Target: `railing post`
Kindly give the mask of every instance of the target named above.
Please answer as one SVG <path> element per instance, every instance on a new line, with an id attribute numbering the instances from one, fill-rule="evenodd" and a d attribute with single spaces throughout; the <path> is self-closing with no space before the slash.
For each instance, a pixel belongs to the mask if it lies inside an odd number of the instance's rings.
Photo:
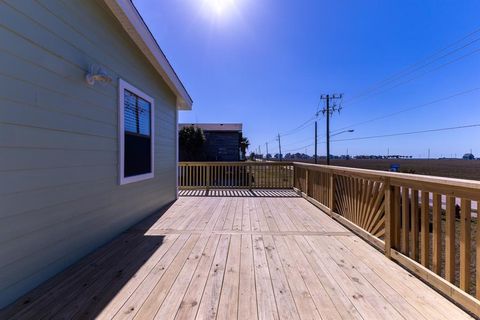
<path id="1" fill-rule="evenodd" d="M 391 256 L 391 251 L 394 234 L 393 225 L 394 227 L 393 218 L 394 220 L 393 213 L 393 203 L 392 199 L 393 195 L 392 188 L 389 178 L 386 178 L 384 182 L 385 184 L 385 200 L 384 198 L 385 204 L 385 240 L 384 238 L 385 246 L 385 254 L 389 259 Z"/>
<path id="2" fill-rule="evenodd" d="M 335 209 L 334 207 L 335 203 L 335 179 L 334 174 L 332 171 L 329 176 L 329 202 L 328 200 L 330 211 L 330 216 L 333 216 L 333 213 Z"/>

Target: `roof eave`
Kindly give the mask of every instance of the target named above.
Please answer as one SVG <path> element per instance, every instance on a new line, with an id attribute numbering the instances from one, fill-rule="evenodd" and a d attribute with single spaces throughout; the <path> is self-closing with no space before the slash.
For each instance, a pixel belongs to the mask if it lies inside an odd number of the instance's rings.
<path id="1" fill-rule="evenodd" d="M 126 32 L 147 58 L 161 76 L 168 86 L 176 94 L 176 107 L 180 110 L 191 110 L 193 102 L 187 91 L 165 56 L 140 15 L 130 0 L 104 0 L 105 3 L 119 21 Z"/>

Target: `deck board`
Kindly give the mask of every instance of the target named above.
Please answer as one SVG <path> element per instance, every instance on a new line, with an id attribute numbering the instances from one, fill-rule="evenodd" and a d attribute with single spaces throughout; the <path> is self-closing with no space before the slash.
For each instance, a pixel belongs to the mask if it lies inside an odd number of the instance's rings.
<path id="1" fill-rule="evenodd" d="M 207 196 L 182 196 L 171 207 L 139 224 L 0 312 L 0 319 L 58 318 L 139 319 L 399 319 L 470 319 L 466 313 L 359 238 L 337 222 L 302 198 L 275 192 L 234 193 L 229 197 L 223 192 Z"/>

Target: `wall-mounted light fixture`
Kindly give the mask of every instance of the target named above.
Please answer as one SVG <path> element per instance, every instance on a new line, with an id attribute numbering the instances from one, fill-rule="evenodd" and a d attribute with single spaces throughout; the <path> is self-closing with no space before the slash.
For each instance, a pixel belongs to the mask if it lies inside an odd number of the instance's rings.
<path id="1" fill-rule="evenodd" d="M 97 82 L 103 83 L 107 84 L 112 82 L 112 79 L 102 67 L 95 65 L 90 65 L 88 73 L 86 75 L 86 83 L 92 86 Z"/>

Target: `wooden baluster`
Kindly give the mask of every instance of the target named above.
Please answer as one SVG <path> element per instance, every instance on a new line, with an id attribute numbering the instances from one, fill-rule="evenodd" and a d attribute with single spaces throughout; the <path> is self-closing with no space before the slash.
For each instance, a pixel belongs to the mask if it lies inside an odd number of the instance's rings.
<path id="1" fill-rule="evenodd" d="M 352 209 L 353 217 L 353 221 L 357 226 L 359 223 L 359 216 L 358 205 L 359 199 L 358 195 L 359 191 L 359 183 L 360 179 L 358 178 L 354 178 L 353 183 L 353 192 L 352 196 L 353 202 Z"/>
<path id="2" fill-rule="evenodd" d="M 185 186 L 188 187 L 188 176 L 189 172 L 188 170 L 188 166 L 185 166 L 184 171 L 185 174 L 184 181 Z"/>
<path id="3" fill-rule="evenodd" d="M 198 167 L 194 165 L 190 168 L 192 168 L 192 187 L 194 187 L 194 189 L 196 185 L 198 168 Z"/>
<path id="4" fill-rule="evenodd" d="M 330 210 L 330 215 L 333 216 L 333 214 L 335 211 L 335 175 L 332 173 L 330 173 L 329 178 L 329 200 L 328 202 Z"/>
<path id="5" fill-rule="evenodd" d="M 183 166 L 179 165 L 177 180 L 178 182 L 178 186 L 181 187 L 183 186 L 182 179 Z"/>
<path id="6" fill-rule="evenodd" d="M 421 203 L 421 245 L 420 256 L 421 264 L 429 269 L 429 193 L 422 190 Z"/>
<path id="7" fill-rule="evenodd" d="M 354 178 L 350 177 L 345 177 L 346 190 L 346 198 L 348 211 L 345 213 L 347 218 L 351 221 L 353 221 L 352 211 L 353 205 L 353 190 Z"/>
<path id="8" fill-rule="evenodd" d="M 362 187 L 362 193 L 360 209 L 361 214 L 362 218 L 359 226 L 366 230 L 367 228 L 368 220 L 373 214 L 374 213 L 369 210 L 369 203 L 371 199 L 372 191 L 372 184 L 370 180 L 365 179 L 363 182 Z"/>
<path id="9" fill-rule="evenodd" d="M 305 185 L 306 183 L 305 193 L 308 197 L 309 193 L 309 170 L 307 169 L 305 169 L 306 176 L 305 181 L 306 181 Z"/>
<path id="10" fill-rule="evenodd" d="M 195 187 L 196 185 L 196 184 L 197 176 L 196 178 L 197 173 L 197 169 L 198 167 L 194 165 L 192 165 L 192 187 Z"/>
<path id="11" fill-rule="evenodd" d="M 455 235 L 456 231 L 455 224 L 456 219 L 455 214 L 455 197 L 448 196 L 446 202 L 446 211 L 445 234 L 445 247 L 446 251 L 445 256 L 445 279 L 450 282 L 454 284 L 455 278 Z"/>
<path id="12" fill-rule="evenodd" d="M 298 172 L 297 173 L 298 168 L 295 166 L 293 166 L 293 173 L 292 171 L 293 177 L 293 182 L 292 184 L 294 188 L 301 189 L 298 186 L 297 182 Z"/>
<path id="13" fill-rule="evenodd" d="M 206 172 L 206 189 L 209 190 L 210 186 L 210 170 L 211 166 L 209 165 L 207 165 Z"/>
<path id="14" fill-rule="evenodd" d="M 466 199 L 462 198 L 461 203 L 461 214 L 460 237 L 460 288 L 468 293 L 470 286 L 470 261 L 471 253 L 471 201 Z"/>
<path id="15" fill-rule="evenodd" d="M 392 228 L 393 226 L 392 222 L 393 218 L 393 207 L 392 209 L 393 201 L 393 189 L 388 179 L 386 179 L 385 184 L 386 185 L 385 190 L 385 236 L 384 240 L 385 244 L 385 255 L 389 258 L 391 257 L 391 253 L 392 243 L 393 232 Z"/>
<path id="16" fill-rule="evenodd" d="M 247 166 L 243 166 L 242 169 L 242 184 L 244 187 L 248 187 L 247 178 L 246 171 L 247 173 Z"/>
<path id="17" fill-rule="evenodd" d="M 273 172 L 274 181 L 273 185 L 274 184 L 273 188 L 278 188 L 279 177 L 278 170 L 279 167 L 277 166 L 273 166 L 272 170 Z"/>
<path id="18" fill-rule="evenodd" d="M 409 211 L 409 188 L 405 187 L 402 187 L 402 230 L 401 249 L 402 253 L 408 255 L 409 249 L 408 247 L 409 243 L 409 216 L 408 217 Z"/>
<path id="19" fill-rule="evenodd" d="M 228 186 L 228 176 L 227 178 L 228 167 L 227 165 L 223 165 L 222 168 L 222 179 L 223 183 L 222 184 L 224 188 L 227 188 Z"/>
<path id="20" fill-rule="evenodd" d="M 480 205 L 480 201 L 477 201 L 477 208 L 476 229 L 476 249 L 475 247 L 476 253 L 476 259 L 475 263 L 476 273 L 476 298 L 480 300 L 480 226 L 478 214 L 479 214 Z"/>
<path id="21" fill-rule="evenodd" d="M 401 230 L 401 210 L 400 191 L 400 187 L 395 185 L 394 190 L 394 194 L 393 198 L 394 204 L 393 203 L 394 231 L 394 239 L 393 246 L 396 250 L 400 250 Z"/>
<path id="22" fill-rule="evenodd" d="M 323 193 L 325 189 L 325 185 L 323 183 L 323 179 L 324 177 L 322 173 L 317 171 L 316 186 L 316 196 L 318 201 L 323 204 L 327 204 L 326 203 L 324 199 Z"/>
<path id="23" fill-rule="evenodd" d="M 201 167 L 197 166 L 192 167 L 194 168 L 194 178 L 193 185 L 195 188 L 198 184 L 199 176 L 198 178 L 199 172 L 199 168 Z"/>
<path id="24" fill-rule="evenodd" d="M 418 259 L 418 242 L 419 230 L 418 207 L 418 190 L 412 189 L 410 197 L 411 197 L 410 201 L 411 201 L 410 205 L 411 219 L 410 226 L 411 224 L 411 234 L 410 257 L 417 261 Z"/>
<path id="25" fill-rule="evenodd" d="M 277 177 L 278 177 L 277 182 L 278 186 L 277 184 L 277 188 L 281 188 L 282 186 L 281 170 L 281 166 L 277 166 Z"/>
<path id="26" fill-rule="evenodd" d="M 432 267 L 432 271 L 436 273 L 436 274 L 440 274 L 441 266 L 441 195 L 437 193 L 434 193 L 433 198 L 433 250 Z"/>

